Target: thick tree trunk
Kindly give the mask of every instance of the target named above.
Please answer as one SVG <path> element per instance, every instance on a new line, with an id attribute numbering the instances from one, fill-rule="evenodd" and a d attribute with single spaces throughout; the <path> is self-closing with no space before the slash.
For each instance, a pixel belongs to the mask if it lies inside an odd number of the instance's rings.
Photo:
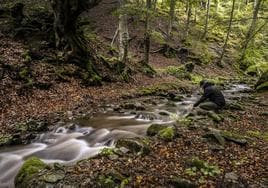
<path id="1" fill-rule="evenodd" d="M 57 48 L 65 50 L 70 50 L 74 53 L 76 53 L 80 55 L 86 53 L 86 48 L 83 39 L 83 37 L 78 35 L 76 31 L 76 23 L 78 18 L 80 14 L 86 10 L 87 8 L 91 8 L 95 6 L 100 0 L 88 0 L 90 1 L 84 0 L 51 0 L 51 4 L 53 9 L 54 17 L 55 42 Z"/>
<path id="2" fill-rule="evenodd" d="M 121 14 L 120 12 L 119 19 L 118 31 L 119 35 L 119 60 L 124 64 L 126 63 L 128 54 L 128 43 L 129 35 L 128 31 L 127 14 L 123 11 Z M 123 9 L 125 5 L 125 0 L 120 0 L 120 7 Z"/>
<path id="3" fill-rule="evenodd" d="M 249 43 L 253 38 L 252 35 L 253 37 L 255 26 L 256 28 L 256 24 L 258 17 L 258 13 L 260 8 L 261 2 L 263 0 L 257 0 L 257 3 L 255 0 L 254 3 L 256 2 L 256 5 L 254 7 L 253 14 L 253 18 L 250 26 L 248 31 L 247 32 L 246 37 L 242 50 L 241 60 L 243 60 L 245 56 L 245 53 L 248 47 Z"/>
<path id="4" fill-rule="evenodd" d="M 222 66 L 222 61 L 224 56 L 228 41 L 230 32 L 231 30 L 232 22 L 234 13 L 235 5 L 235 0 L 233 0 L 231 14 L 228 27 L 227 33 L 224 45 L 222 51 L 220 59 L 218 63 L 219 66 Z"/>
<path id="5" fill-rule="evenodd" d="M 146 0 L 146 17 L 145 26 L 144 43 L 144 63 L 147 64 L 149 63 L 150 45 L 150 16 L 151 5 L 151 0 Z"/>
<path id="6" fill-rule="evenodd" d="M 87 9 L 92 8 L 98 4 L 101 0 L 50 0 L 53 10 L 54 18 L 55 41 L 57 49 L 65 51 L 66 57 L 66 61 L 77 62 L 81 66 L 87 70 L 87 74 L 84 79 L 85 82 L 90 85 L 99 85 L 101 79 L 99 75 L 95 69 L 93 64 L 96 59 L 96 55 L 89 51 L 85 42 L 83 35 L 78 35 L 76 28 L 76 23 L 81 13 Z"/>
<path id="7" fill-rule="evenodd" d="M 210 0 L 207 1 L 207 5 L 206 10 L 207 8 L 206 15 L 206 20 L 204 32 L 202 38 L 206 38 L 207 34 L 209 21 L 210 7 Z"/>

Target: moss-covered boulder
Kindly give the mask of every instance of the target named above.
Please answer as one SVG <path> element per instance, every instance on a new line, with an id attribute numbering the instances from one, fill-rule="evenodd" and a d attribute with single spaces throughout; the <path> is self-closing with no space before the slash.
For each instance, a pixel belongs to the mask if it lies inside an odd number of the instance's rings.
<path id="1" fill-rule="evenodd" d="M 119 148 L 124 147 L 128 149 L 129 149 L 129 151 L 135 154 L 142 155 L 146 155 L 150 153 L 150 149 L 148 145 L 148 143 L 145 139 L 139 138 L 126 138 L 122 139 L 119 139 L 116 143 L 116 147 Z"/>
<path id="2" fill-rule="evenodd" d="M 28 184 L 27 182 L 32 178 L 43 170 L 48 167 L 47 165 L 38 158 L 36 157 L 32 157 L 26 160 L 15 178 L 15 186 L 21 188 L 19 187 L 24 187 Z"/>
<path id="3" fill-rule="evenodd" d="M 245 136 L 237 134 L 238 133 L 234 133 L 227 131 L 221 131 L 222 138 L 223 136 L 225 139 L 226 140 L 237 144 L 243 146 L 247 144 L 247 140 L 246 140 Z"/>
<path id="4" fill-rule="evenodd" d="M 152 126 L 151 124 L 147 130 L 147 135 L 149 136 L 153 136 L 157 135 L 160 131 L 168 127 L 166 126 L 168 125 L 162 124 L 152 124 Z"/>
<path id="5" fill-rule="evenodd" d="M 12 136 L 8 134 L 0 134 L 0 146 L 2 146 L 10 144 L 12 139 Z"/>
<path id="6" fill-rule="evenodd" d="M 162 139 L 166 141 L 170 141 L 174 139 L 176 136 L 176 132 L 174 127 L 167 127 L 159 131 L 158 136 Z"/>
<path id="7" fill-rule="evenodd" d="M 223 136 L 222 136 L 220 131 L 218 130 L 211 130 L 203 136 L 205 138 L 210 142 L 219 144 L 223 146 L 225 145 L 225 140 Z"/>
<path id="8" fill-rule="evenodd" d="M 255 85 L 256 90 L 259 91 L 264 90 L 268 90 L 268 71 L 267 71 L 263 73 Z"/>
<path id="9" fill-rule="evenodd" d="M 224 119 L 224 118 L 214 112 L 210 111 L 208 113 L 208 117 L 210 117 L 214 122 L 219 123 L 223 121 Z"/>
<path id="10" fill-rule="evenodd" d="M 169 180 L 169 184 L 170 184 L 177 188 L 197 188 L 197 185 L 188 180 L 184 179 L 180 177 L 173 177 Z"/>

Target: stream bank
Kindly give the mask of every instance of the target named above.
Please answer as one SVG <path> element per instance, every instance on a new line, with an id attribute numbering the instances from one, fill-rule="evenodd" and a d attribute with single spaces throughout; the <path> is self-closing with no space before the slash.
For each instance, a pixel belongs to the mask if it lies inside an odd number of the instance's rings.
<path id="1" fill-rule="evenodd" d="M 247 94 L 252 91 L 246 86 L 239 84 L 234 84 L 225 87 L 225 95 L 231 105 L 219 115 L 208 113 L 198 110 L 190 115 L 187 110 L 198 96 L 185 95 L 169 92 L 163 96 L 163 92 L 149 96 L 145 96 L 124 102 L 119 105 L 106 105 L 102 113 L 93 113 L 90 118 L 80 118 L 73 120 L 68 124 L 61 124 L 51 133 L 42 135 L 39 139 L 43 145 L 36 146 L 37 151 L 30 151 L 34 155 L 40 156 L 44 161 L 52 164 L 43 174 L 53 174 L 59 167 L 53 168 L 53 162 L 59 162 L 73 165 L 60 168 L 60 172 L 64 171 L 64 175 L 52 182 L 46 181 L 56 187 L 64 186 L 76 187 L 78 183 L 83 187 L 102 187 L 108 182 L 118 184 L 128 184 L 134 186 L 166 186 L 172 181 L 176 186 L 176 182 L 172 177 L 185 179 L 195 185 L 210 185 L 224 184 L 224 182 L 218 182 L 220 177 L 232 170 L 238 170 L 235 174 L 240 174 L 239 167 L 245 167 L 252 159 L 257 163 L 253 165 L 254 170 L 259 165 L 263 168 L 257 173 L 245 180 L 247 185 L 264 185 L 265 179 L 265 152 L 264 148 L 267 129 L 264 116 L 267 103 L 262 98 Z M 151 135 L 146 142 L 150 151 L 143 155 L 131 152 L 131 149 L 116 151 L 110 148 L 114 148 L 114 140 L 132 137 L 145 136 L 147 128 L 155 123 L 170 126 L 175 128 L 165 130 L 160 133 L 148 134 Z M 196 157 L 204 163 L 204 168 L 197 169 L 187 163 L 187 159 Z M 245 152 L 249 150 L 255 151 L 258 147 L 257 152 L 249 159 L 245 159 Z M 252 112 L 252 106 L 256 105 L 260 112 L 251 117 L 247 114 Z M 92 157 L 104 148 L 108 148 L 97 157 L 87 159 L 92 153 Z M 244 118 L 250 122 L 240 124 L 239 117 Z M 85 159 L 75 164 L 75 162 L 83 159 L 81 151 L 85 152 Z M 34 183 L 45 183 L 42 179 Z M 243 126 L 251 126 L 247 131 Z M 141 169 L 150 169 L 148 173 Z M 68 146 L 77 145 L 73 149 Z M 234 159 L 228 158 L 235 154 Z M 173 137 L 172 130 L 176 133 Z M 44 160 L 44 156 L 50 157 Z M 255 120 L 259 125 L 254 124 Z M 232 169 L 227 165 L 232 165 Z M 121 178 L 117 179 L 119 174 Z"/>

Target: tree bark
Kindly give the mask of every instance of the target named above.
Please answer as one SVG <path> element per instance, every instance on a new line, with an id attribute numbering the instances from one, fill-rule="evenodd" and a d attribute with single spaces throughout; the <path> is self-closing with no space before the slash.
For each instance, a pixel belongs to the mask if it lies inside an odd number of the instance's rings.
<path id="1" fill-rule="evenodd" d="M 145 26 L 144 43 L 144 63 L 147 64 L 149 63 L 150 45 L 151 41 L 150 40 L 150 13 L 151 7 L 152 3 L 151 5 L 151 0 L 146 0 L 146 17 Z"/>
<path id="2" fill-rule="evenodd" d="M 256 28 L 256 24 L 258 17 L 258 13 L 260 8 L 261 2 L 263 0 L 257 0 L 256 5 L 255 7 L 254 5 L 253 16 L 252 21 L 248 31 L 247 32 L 245 41 L 242 49 L 242 53 L 240 61 L 241 60 L 243 60 L 245 56 L 245 53 L 248 47 L 249 43 L 253 38 L 252 36 L 254 32 L 255 26 Z M 255 4 L 255 1 L 254 2 Z"/>
<path id="3" fill-rule="evenodd" d="M 206 20 L 205 27 L 204 31 L 203 36 L 202 38 L 206 38 L 208 27 L 209 21 L 210 7 L 210 0 L 208 0 L 207 2 L 207 6 L 206 10 L 207 8 L 206 16 Z"/>
<path id="4" fill-rule="evenodd" d="M 186 5 L 187 7 L 187 19 L 186 23 L 185 36 L 187 37 L 188 36 L 190 24 L 192 12 L 192 4 L 191 0 L 188 0 Z"/>
<path id="5" fill-rule="evenodd" d="M 118 27 L 119 39 L 119 60 L 124 64 L 126 63 L 128 54 L 128 43 L 129 35 L 128 30 L 127 15 L 124 9 L 126 2 L 126 0 L 120 0 L 120 6 L 122 9 L 122 11 L 119 16 L 119 23 Z"/>
<path id="6" fill-rule="evenodd" d="M 235 5 L 235 0 L 233 0 L 231 14 L 228 27 L 227 33 L 224 45 L 222 51 L 219 62 L 218 63 L 219 66 L 222 66 L 222 61 L 224 56 L 228 41 L 230 32 L 231 30 L 232 22 L 234 13 Z"/>
<path id="7" fill-rule="evenodd" d="M 54 22 L 55 37 L 56 47 L 64 50 L 69 49 L 76 53 L 80 54 L 81 53 L 85 53 L 86 49 L 84 44 L 83 43 L 83 37 L 78 35 L 76 29 L 76 23 L 79 16 L 79 15 L 83 12 L 88 8 L 92 8 L 97 5 L 100 1 L 101 0 L 88 0 L 90 1 L 84 0 L 51 0 L 51 4 L 53 9 L 54 17 L 55 17 Z"/>
<path id="8" fill-rule="evenodd" d="M 174 21 L 175 9 L 176 1 L 174 0 L 170 0 L 170 4 L 169 19 L 168 31 L 167 34 L 169 40 L 171 38 L 171 34 Z"/>

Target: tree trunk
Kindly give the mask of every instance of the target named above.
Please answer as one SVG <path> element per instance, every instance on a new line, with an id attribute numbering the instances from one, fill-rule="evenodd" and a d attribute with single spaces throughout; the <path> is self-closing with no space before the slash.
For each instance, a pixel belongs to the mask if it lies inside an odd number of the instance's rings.
<path id="1" fill-rule="evenodd" d="M 261 2 L 263 0 L 257 0 L 256 5 L 253 11 L 253 18 L 250 26 L 248 32 L 247 32 L 245 41 L 242 49 L 242 53 L 240 61 L 241 60 L 243 60 L 245 56 L 245 53 L 249 44 L 249 43 L 253 38 L 252 36 L 254 32 L 255 26 L 256 28 L 256 24 L 258 17 L 258 13 L 260 8 Z"/>
<path id="2" fill-rule="evenodd" d="M 215 12 L 218 13 L 219 4 L 220 4 L 219 0 L 216 0 L 215 3 Z"/>
<path id="3" fill-rule="evenodd" d="M 122 10 L 123 12 L 120 13 L 119 18 L 119 24 L 118 28 L 119 38 L 119 60 L 124 64 L 126 63 L 128 54 L 128 38 L 129 40 L 128 26 L 127 13 L 126 15 L 125 10 Z M 124 9 L 126 2 L 125 0 L 120 0 L 120 7 L 123 9 Z"/>
<path id="4" fill-rule="evenodd" d="M 228 28 L 226 37 L 224 45 L 222 51 L 220 59 L 218 63 L 219 66 L 222 66 L 222 61 L 224 56 L 228 41 L 230 32 L 231 30 L 232 22 L 234 13 L 235 5 L 235 0 L 233 0 L 231 14 Z"/>
<path id="5" fill-rule="evenodd" d="M 169 40 L 171 38 L 171 34 L 174 20 L 175 10 L 176 1 L 174 0 L 170 0 L 170 4 L 169 19 L 168 31 L 167 34 Z"/>
<path id="6" fill-rule="evenodd" d="M 208 27 L 209 20 L 210 8 L 210 0 L 207 1 L 207 5 L 206 20 L 205 27 L 204 31 L 203 36 L 202 38 L 206 38 Z"/>
<path id="7" fill-rule="evenodd" d="M 149 59 L 150 47 L 150 16 L 151 4 L 151 0 L 146 0 L 146 15 L 145 28 L 144 45 L 144 63 L 147 64 L 149 63 Z"/>
<path id="8" fill-rule="evenodd" d="M 188 0 L 187 3 L 186 7 L 187 6 L 188 7 L 187 10 L 187 17 L 186 26 L 185 33 L 185 37 L 187 37 L 189 32 L 190 23 L 192 12 L 192 5 L 191 0 Z"/>
<path id="9" fill-rule="evenodd" d="M 88 9 L 92 8 L 98 4 L 101 0 L 50 0 L 54 15 L 54 19 L 55 41 L 57 48 L 66 52 L 67 56 L 66 60 L 68 61 L 77 62 L 87 70 L 87 75 L 85 79 L 90 85 L 100 85 L 100 78 L 98 74 L 93 65 L 93 61 L 96 60 L 95 56 L 88 51 L 83 35 L 78 35 L 76 28 L 76 23 L 81 13 Z"/>

